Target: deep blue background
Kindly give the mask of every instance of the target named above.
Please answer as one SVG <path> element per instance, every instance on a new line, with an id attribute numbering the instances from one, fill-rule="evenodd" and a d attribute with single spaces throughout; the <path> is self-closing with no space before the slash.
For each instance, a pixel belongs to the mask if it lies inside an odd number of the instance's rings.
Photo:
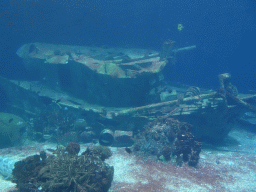
<path id="1" fill-rule="evenodd" d="M 10 78 L 28 78 L 20 60 L 15 53 L 20 46 L 25 43 L 38 42 L 78 45 L 84 45 L 151 48 L 160 51 L 163 42 L 169 39 L 176 41 L 178 47 L 196 45 L 197 49 L 178 54 L 175 80 L 187 84 L 216 89 L 218 85 L 217 75 L 224 72 L 230 72 L 233 77 L 233 83 L 238 86 L 238 90 L 244 92 L 256 88 L 255 82 L 256 66 L 256 48 L 256 18 L 255 14 L 256 4 L 254 0 L 206 0 L 202 2 L 187 0 L 112 0 L 33 0 L 11 1 L 0 1 L 1 8 L 0 13 L 0 43 L 0 75 Z M 164 72 L 167 80 L 174 80 L 167 75 L 171 73 L 168 66 Z M 181 31 L 177 30 L 177 24 L 182 24 L 185 28 Z"/>

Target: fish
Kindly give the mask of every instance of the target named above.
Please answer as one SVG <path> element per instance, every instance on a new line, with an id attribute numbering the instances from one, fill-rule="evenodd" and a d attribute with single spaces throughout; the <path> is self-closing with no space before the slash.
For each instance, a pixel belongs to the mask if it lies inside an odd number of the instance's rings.
<path id="1" fill-rule="evenodd" d="M 130 153 L 131 155 L 132 151 L 130 148 L 126 147 L 125 150 L 129 155 Z"/>
<path id="2" fill-rule="evenodd" d="M 10 118 L 8 122 L 11 123 L 14 119 L 12 117 L 11 120 Z"/>

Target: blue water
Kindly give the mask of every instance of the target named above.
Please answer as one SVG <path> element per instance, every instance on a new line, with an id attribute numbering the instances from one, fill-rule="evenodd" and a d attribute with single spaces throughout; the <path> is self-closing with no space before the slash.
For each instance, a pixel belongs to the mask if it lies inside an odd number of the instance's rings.
<path id="1" fill-rule="evenodd" d="M 7 0 L 0 2 L 0 23 L 1 29 L 0 34 L 1 38 L 0 55 L 0 75 L 10 78 L 34 78 L 27 77 L 21 61 L 15 53 L 22 44 L 33 42 L 43 42 L 60 44 L 100 46 L 133 47 L 150 48 L 160 50 L 163 42 L 169 39 L 176 41 L 178 47 L 197 45 L 196 50 L 178 55 L 177 74 L 176 81 L 208 88 L 214 88 L 218 87 L 217 75 L 224 72 L 230 72 L 233 77 L 233 83 L 238 86 L 238 90 L 247 91 L 255 88 L 255 56 L 254 52 L 256 41 L 256 18 L 255 14 L 256 6 L 255 1 L 251 0 L 240 1 L 236 0 L 208 0 L 201 3 L 188 0 L 173 1 L 169 0 L 97 0 L 93 1 L 89 0 L 66 1 L 62 0 L 44 0 L 16 1 Z M 167 67 L 164 71 L 167 80 L 171 79 Z M 184 27 L 180 32 L 177 28 L 178 24 L 182 24 Z"/>
<path id="2" fill-rule="evenodd" d="M 203 91 L 211 89 L 216 90 L 219 86 L 218 75 L 222 73 L 232 73 L 232 82 L 238 89 L 239 93 L 251 93 L 256 94 L 256 56 L 255 52 L 256 40 L 256 0 L 206 0 L 202 1 L 190 0 L 0 0 L 0 75 L 9 79 L 30 81 L 37 80 L 32 85 L 38 85 L 38 89 L 32 90 L 30 85 L 27 98 L 25 94 L 15 95 L 20 90 L 16 90 L 11 85 L 7 92 L 5 86 L 0 85 L 0 112 L 17 113 L 24 118 L 24 124 L 27 128 L 24 135 L 23 130 L 19 130 L 24 138 L 24 146 L 29 146 L 29 139 L 39 142 L 55 142 L 59 144 L 66 143 L 71 141 L 97 143 L 100 138 L 101 130 L 113 129 L 106 133 L 110 134 L 116 127 L 131 131 L 136 135 L 140 134 L 141 130 L 136 130 L 137 126 L 144 126 L 130 123 L 119 125 L 120 121 L 112 121 L 119 112 L 114 109 L 108 110 L 86 105 L 80 100 L 71 100 L 64 94 L 53 93 L 40 87 L 38 75 L 29 73 L 26 69 L 21 58 L 15 52 L 24 44 L 37 42 L 52 44 L 61 44 L 108 48 L 108 47 L 137 48 L 150 49 L 161 52 L 163 43 L 169 40 L 175 41 L 178 48 L 196 45 L 196 49 L 177 53 L 175 67 L 168 65 L 162 70 L 167 85 L 170 81 L 174 85 L 186 84 L 200 87 Z M 255 113 L 247 113 L 239 122 L 239 126 L 232 130 L 219 146 L 213 148 L 219 150 L 216 156 L 203 148 L 198 169 L 193 169 L 187 173 L 182 171 L 181 178 L 193 172 L 193 183 L 197 177 L 201 179 L 206 178 L 213 173 L 211 166 L 215 167 L 215 175 L 222 178 L 229 178 L 224 171 L 233 173 L 234 182 L 241 180 L 242 185 L 233 190 L 250 188 L 255 183 L 256 167 L 255 161 L 256 131 L 256 122 Z M 15 151 L 26 152 L 31 149 L 14 146 L 14 152 L 8 149 L 0 151 L 0 174 L 9 180 L 12 174 L 11 170 L 17 160 Z M 73 88 L 69 67 L 59 69 L 61 86 L 68 91 Z M 165 144 L 152 139 L 152 143 L 145 139 L 146 150 L 160 148 L 158 144 Z M 220 191 L 229 188 L 231 183 L 224 181 L 220 186 L 213 181 L 209 186 L 216 187 Z M 114 148 L 117 155 L 131 158 L 133 154 L 129 147 L 119 153 Z M 89 96 L 93 95 L 92 104 L 102 104 L 96 99 L 101 97 L 93 94 L 103 92 L 100 88 L 93 92 Z M 137 106 L 146 105 L 146 97 L 140 97 L 132 104 Z M 165 127 L 158 123 L 154 131 L 167 138 L 163 131 Z M 121 96 L 116 94 L 117 104 L 108 105 L 127 107 L 127 104 L 118 100 Z M 1 126 L 11 126 L 13 118 L 1 123 Z M 124 184 L 115 179 L 112 191 L 114 191 L 115 186 Z M 170 108 L 165 110 L 170 114 L 177 109 Z M 152 150 L 152 155 L 158 156 L 160 153 Z M 246 176 L 250 170 L 250 181 Z M 106 98 L 110 97 L 106 88 Z M 35 95 L 44 91 L 45 95 Z M 54 95 L 54 100 L 46 95 Z M 146 116 L 147 110 L 140 113 Z M 90 86 L 91 91 L 97 86 Z M 74 104 L 74 109 L 67 104 Z M 204 119 L 197 119 L 204 124 Z M 136 180 L 136 173 L 131 176 Z M 166 180 L 168 184 L 168 179 L 164 178 L 158 181 Z M 254 106 L 255 100 L 249 103 Z M 164 186 L 160 181 L 155 183 Z M 137 141 L 138 146 L 144 144 Z M 184 181 L 176 181 L 182 185 Z M 19 104 L 24 97 L 24 103 Z M 42 105 L 38 104 L 42 98 Z M 175 174 L 168 170 L 168 174 Z M 210 166 L 209 170 L 203 167 Z M 138 180 L 142 185 L 144 181 Z M 101 103 L 107 104 L 108 100 Z M 13 160 L 10 156 L 14 153 Z M 66 102 L 65 108 L 62 103 Z M 170 182 L 174 180 L 171 176 Z M 33 150 L 38 150 L 35 146 Z M 240 170 L 236 168 L 240 165 Z"/>

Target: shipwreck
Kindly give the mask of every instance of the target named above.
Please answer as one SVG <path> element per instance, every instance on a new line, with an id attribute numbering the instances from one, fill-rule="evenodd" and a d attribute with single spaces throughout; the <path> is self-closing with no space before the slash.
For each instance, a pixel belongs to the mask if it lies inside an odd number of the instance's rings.
<path id="1" fill-rule="evenodd" d="M 132 144 L 132 139 L 139 129 L 152 121 L 158 120 L 163 122 L 167 119 L 176 119 L 182 122 L 186 122 L 192 125 L 192 132 L 196 139 L 214 142 L 222 141 L 228 134 L 237 120 L 247 111 L 256 111 L 250 101 L 255 100 L 255 95 L 245 94 L 239 94 L 236 88 L 231 83 L 231 75 L 227 73 L 219 75 L 220 87 L 217 91 L 209 90 L 202 90 L 196 87 L 177 87 L 163 84 L 161 72 L 166 65 L 175 65 L 176 53 L 196 48 L 194 47 L 176 48 L 174 41 L 166 41 L 161 52 L 142 49 L 122 49 L 102 47 L 89 47 L 47 44 L 43 43 L 31 43 L 23 45 L 17 52 L 18 56 L 22 59 L 25 66 L 30 73 L 37 74 L 38 79 L 34 81 L 27 81 L 9 80 L 2 78 L 1 91 L 8 96 L 6 102 L 10 113 L 23 114 L 24 120 L 35 116 L 45 109 L 49 104 L 76 114 L 77 119 L 82 118 L 86 121 L 88 127 L 93 127 L 90 131 L 97 138 L 101 138 L 103 133 L 110 133 L 111 145 L 128 146 Z M 121 138 L 127 138 L 129 142 L 120 144 Z M 113 139 L 114 135 L 115 131 L 117 136 Z"/>

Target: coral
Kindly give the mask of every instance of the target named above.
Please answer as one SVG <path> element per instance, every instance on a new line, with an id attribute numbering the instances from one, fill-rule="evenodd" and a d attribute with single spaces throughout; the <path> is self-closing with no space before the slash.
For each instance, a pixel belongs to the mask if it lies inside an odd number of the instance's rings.
<path id="1" fill-rule="evenodd" d="M 30 156 L 23 160 L 19 161 L 14 164 L 14 168 L 12 172 L 13 176 L 13 182 L 17 183 L 17 187 L 18 187 L 20 191 L 25 191 L 28 189 L 30 189 L 30 191 L 36 191 L 40 185 L 40 184 L 36 182 L 38 181 L 36 177 L 39 172 L 40 169 L 46 165 L 46 164 L 45 160 L 46 156 L 45 152 L 40 152 L 40 155 L 36 155 Z"/>
<path id="2" fill-rule="evenodd" d="M 199 142 L 195 141 L 194 144 L 193 148 L 192 149 L 188 163 L 190 166 L 194 166 L 195 167 L 198 163 L 200 157 L 199 156 L 199 155 L 201 151 L 201 144 Z"/>
<path id="3" fill-rule="evenodd" d="M 183 161 L 188 163 L 190 166 L 196 166 L 199 160 L 199 155 L 201 151 L 201 147 L 200 143 L 195 141 L 194 138 L 194 137 L 191 132 L 190 132 L 185 129 L 181 130 L 180 130 L 177 135 L 177 139 L 175 143 L 175 149 L 174 154 L 178 157 L 177 164 L 180 164 L 180 159 L 178 158 L 182 158 Z"/>
<path id="4" fill-rule="evenodd" d="M 190 131 L 192 126 L 187 123 L 182 123 L 176 120 L 169 118 L 166 119 L 156 120 L 147 124 L 142 131 L 135 136 L 135 143 L 132 151 L 141 151 L 148 155 L 153 155 L 159 157 L 162 155 L 166 160 L 170 160 L 172 158 L 176 158 L 177 165 L 182 165 L 185 161 L 188 165 L 192 166 L 196 166 L 199 160 L 199 156 L 201 149 L 200 143 L 195 141 L 193 135 Z"/>
<path id="5" fill-rule="evenodd" d="M 80 149 L 80 145 L 79 144 L 74 142 L 70 142 L 70 144 L 69 142 L 66 148 L 66 152 L 67 151 L 69 155 L 77 155 L 79 153 Z"/>
<path id="6" fill-rule="evenodd" d="M 87 148 L 87 150 L 86 151 L 81 154 L 83 155 L 96 156 L 100 157 L 100 158 L 103 162 L 104 160 L 109 158 L 112 154 L 111 150 L 108 147 L 100 145 L 101 146 L 96 146 L 92 148 Z"/>
<path id="7" fill-rule="evenodd" d="M 162 150 L 162 154 L 166 160 L 170 160 L 171 154 L 172 156 L 173 150 L 174 150 L 172 146 L 168 145 L 166 145 Z"/>
<path id="8" fill-rule="evenodd" d="M 99 157 L 95 156 L 88 156 L 84 155 L 69 157 L 66 153 L 62 152 L 49 164 L 48 170 L 44 170 L 40 176 L 42 179 L 46 179 L 46 182 L 42 186 L 43 190 L 48 191 L 61 191 L 65 192 L 74 191 L 74 192 L 81 191 L 107 191 L 113 178 L 113 167 L 109 167 L 104 163 L 102 161 Z"/>
<path id="9" fill-rule="evenodd" d="M 14 170 L 14 182 L 16 182 L 19 190 L 26 188 L 26 191 L 37 191 L 54 192 L 58 191 L 67 192 L 107 192 L 111 185 L 112 179 L 113 181 L 114 168 L 110 166 L 103 161 L 101 156 L 99 156 L 95 153 L 83 153 L 83 155 L 70 155 L 67 151 L 67 149 L 58 148 L 55 152 L 56 156 L 50 156 L 44 161 L 45 157 L 43 153 L 41 153 L 41 161 L 39 155 L 32 156 L 27 158 L 27 160 L 18 162 Z"/>
<path id="10" fill-rule="evenodd" d="M 135 143 L 133 147 L 134 149 L 134 151 L 141 151 L 145 152 L 145 154 L 157 156 L 161 156 L 162 150 L 165 146 L 169 144 L 168 138 L 166 136 L 167 133 L 169 128 L 168 125 L 164 124 L 162 124 L 159 122 L 155 121 L 146 125 L 145 130 L 135 136 Z"/>

